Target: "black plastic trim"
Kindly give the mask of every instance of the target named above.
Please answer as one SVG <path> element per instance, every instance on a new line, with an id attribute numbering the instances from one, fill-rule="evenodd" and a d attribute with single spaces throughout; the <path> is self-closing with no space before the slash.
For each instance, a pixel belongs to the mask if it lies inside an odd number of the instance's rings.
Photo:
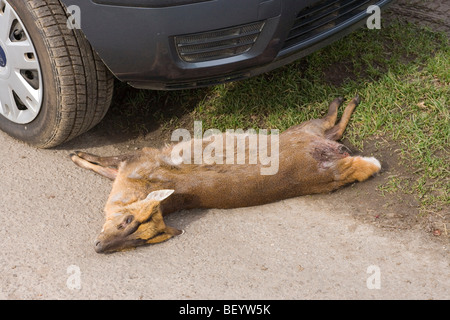
<path id="1" fill-rule="evenodd" d="M 212 0 L 126 0 L 128 1 L 122 0 L 91 0 L 95 3 L 105 5 L 120 6 L 131 7 L 154 8 L 160 8 L 178 6 L 192 4 L 201 2 L 214 1 Z"/>

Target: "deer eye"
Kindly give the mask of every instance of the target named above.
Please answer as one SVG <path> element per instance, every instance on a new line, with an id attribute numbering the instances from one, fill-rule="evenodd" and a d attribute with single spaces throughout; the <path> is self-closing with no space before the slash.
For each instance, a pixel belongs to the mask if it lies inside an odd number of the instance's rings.
<path id="1" fill-rule="evenodd" d="M 125 219 L 126 224 L 130 224 L 134 219 L 134 216 L 133 215 L 129 215 L 126 219 L 126 221 Z"/>
<path id="2" fill-rule="evenodd" d="M 134 220 L 134 216 L 132 215 L 130 215 L 126 217 L 123 221 L 123 222 L 118 225 L 117 224 L 117 229 L 119 230 L 123 229 L 128 225 Z"/>

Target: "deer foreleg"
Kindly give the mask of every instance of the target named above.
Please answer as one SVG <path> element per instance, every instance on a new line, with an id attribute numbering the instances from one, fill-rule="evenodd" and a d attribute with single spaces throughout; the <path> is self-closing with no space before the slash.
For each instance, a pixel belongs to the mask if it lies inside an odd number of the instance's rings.
<path id="1" fill-rule="evenodd" d="M 75 151 L 75 155 L 79 156 L 78 157 L 83 159 L 94 164 L 97 164 L 104 167 L 118 167 L 118 165 L 122 162 L 127 160 L 133 157 L 134 156 L 130 154 L 115 156 L 102 157 L 91 154 L 84 152 L 79 151 Z"/>
<path id="2" fill-rule="evenodd" d="M 100 165 L 92 163 L 82 158 L 76 154 L 70 154 L 71 158 L 73 162 L 77 165 L 82 168 L 91 170 L 111 180 L 115 180 L 117 176 L 118 172 L 118 170 L 113 168 L 108 167 L 104 167 Z"/>

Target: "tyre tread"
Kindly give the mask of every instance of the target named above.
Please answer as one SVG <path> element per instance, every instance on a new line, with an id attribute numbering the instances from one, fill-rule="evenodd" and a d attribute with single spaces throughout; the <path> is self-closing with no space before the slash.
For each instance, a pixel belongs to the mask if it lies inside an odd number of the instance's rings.
<path id="1" fill-rule="evenodd" d="M 28 8 L 36 18 L 36 22 L 40 27 L 53 67 L 56 72 L 57 89 L 59 87 L 57 124 L 51 135 L 37 147 L 48 148 L 64 143 L 89 130 L 102 120 L 106 113 L 111 102 L 114 82 L 113 76 L 98 56 L 80 30 L 67 28 L 66 24 L 68 16 L 64 6 L 59 0 L 32 0 L 27 2 Z"/>

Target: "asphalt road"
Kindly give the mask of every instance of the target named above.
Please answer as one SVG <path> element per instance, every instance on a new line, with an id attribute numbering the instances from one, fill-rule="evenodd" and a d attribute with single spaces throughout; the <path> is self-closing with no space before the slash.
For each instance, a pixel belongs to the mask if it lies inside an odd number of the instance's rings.
<path id="1" fill-rule="evenodd" d="M 93 248 L 93 242 L 103 223 L 103 208 L 111 186 L 110 181 L 73 165 L 68 156 L 70 150 L 81 148 L 86 151 L 104 155 L 117 153 L 118 146 L 92 133 L 85 134 L 60 150 L 37 150 L 0 133 L 0 235 L 1 239 L 0 262 L 0 298 L 5 299 L 448 299 L 450 295 L 450 274 L 448 245 L 433 241 L 427 234 L 418 230 L 391 230 L 381 229 L 352 218 L 350 208 L 335 210 L 326 197 L 309 196 L 291 199 L 259 207 L 230 210 L 196 210 L 179 212 L 168 217 L 167 224 L 186 230 L 183 235 L 160 244 L 108 255 L 96 254 Z"/>

